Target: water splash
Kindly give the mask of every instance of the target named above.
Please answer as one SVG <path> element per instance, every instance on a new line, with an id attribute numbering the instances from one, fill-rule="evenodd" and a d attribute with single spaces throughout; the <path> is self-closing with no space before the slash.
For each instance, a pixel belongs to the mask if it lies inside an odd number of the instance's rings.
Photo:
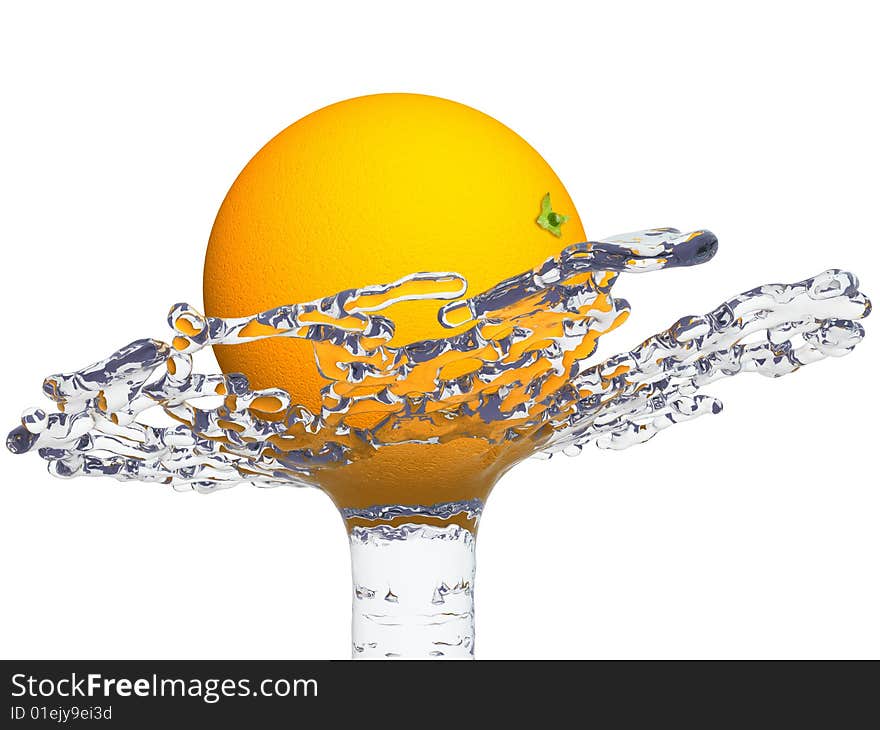
<path id="1" fill-rule="evenodd" d="M 718 242 L 707 230 L 684 235 L 673 229 L 654 229 L 571 246 L 539 266 L 464 301 L 465 279 L 452 272 L 417 273 L 389 284 L 347 290 L 316 301 L 280 307 L 245 318 L 210 318 L 186 304 L 175 305 L 167 318 L 175 333 L 170 343 L 139 339 L 87 368 L 46 378 L 43 392 L 57 405 L 57 413 L 30 408 L 6 441 L 15 454 L 36 450 L 56 477 L 111 475 L 118 479 L 161 482 L 205 492 L 247 481 L 257 485 L 319 485 L 321 473 L 371 456 L 378 449 L 397 444 L 436 444 L 459 438 L 477 438 L 493 444 L 527 444 L 532 454 L 577 453 L 586 443 L 617 449 L 643 442 L 670 425 L 721 410 L 720 402 L 699 390 L 716 378 L 752 371 L 777 378 L 824 357 L 847 354 L 865 334 L 857 321 L 870 313 L 870 304 L 852 275 L 835 269 L 795 284 L 759 286 L 727 301 L 706 315 L 683 318 L 634 349 L 588 367 L 599 337 L 625 321 L 629 304 L 610 295 L 619 272 L 640 272 L 703 263 L 714 255 Z M 244 374 L 196 374 L 191 355 L 209 345 L 231 345 L 271 337 L 297 337 L 313 342 L 318 367 L 327 381 L 319 413 L 297 404 L 281 389 L 251 390 Z M 442 326 L 459 330 L 447 337 L 391 347 L 395 324 L 378 313 L 399 301 L 424 300 L 450 301 L 437 314 Z M 451 503 L 414 507 L 419 515 L 479 514 L 479 505 Z M 147 425 L 143 413 L 158 407 L 177 423 L 169 428 Z M 351 515 L 370 520 L 387 518 L 396 507 L 377 506 Z M 204 407 L 199 399 L 220 396 L 222 404 Z M 765 334 L 761 342 L 745 344 L 756 332 Z"/>
<path id="2" fill-rule="evenodd" d="M 654 336 L 630 352 L 614 356 L 572 378 L 572 385 L 581 397 L 567 407 L 564 419 L 554 421 L 554 435 L 548 448 L 577 454 L 577 449 L 591 441 L 601 448 L 622 449 L 648 440 L 666 427 L 708 413 L 720 413 L 722 405 L 715 397 L 697 393 L 701 387 L 717 379 L 751 371 L 770 377 L 780 377 L 818 360 L 846 355 L 863 339 L 864 329 L 856 320 L 869 316 L 872 303 L 858 290 L 858 279 L 849 273 L 834 269 L 791 285 L 773 284 L 758 287 L 732 298 L 705 315 L 683 317 L 665 331 Z M 755 334 L 764 335 L 758 343 L 742 344 Z"/>

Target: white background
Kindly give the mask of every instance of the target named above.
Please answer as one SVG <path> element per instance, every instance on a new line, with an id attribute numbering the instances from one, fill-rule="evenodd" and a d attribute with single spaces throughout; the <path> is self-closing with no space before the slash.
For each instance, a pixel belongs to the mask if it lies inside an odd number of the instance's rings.
<path id="1" fill-rule="evenodd" d="M 3 338 L 0 420 L 11 429 L 23 407 L 40 404 L 43 376 L 87 365 L 136 337 L 166 337 L 167 306 L 184 299 L 200 306 L 202 257 L 215 212 L 237 172 L 267 139 L 303 115 L 333 101 L 379 91 L 415 91 L 448 97 L 477 107 L 511 126 L 538 148 L 565 182 L 592 237 L 652 226 L 709 227 L 721 238 L 720 253 L 705 267 L 621 278 L 614 292 L 633 305 L 631 320 L 600 345 L 603 355 L 630 348 L 684 314 L 705 312 L 728 296 L 761 283 L 795 281 L 833 266 L 858 272 L 864 291 L 880 295 L 875 22 L 864 3 L 674 3 L 663 3 L 393 4 L 184 4 L 6 3 L 0 17 L 0 220 Z M 866 341 L 847 359 L 822 362 L 776 382 L 749 374 L 710 389 L 726 401 L 724 413 L 670 429 L 645 446 L 523 464 L 500 483 L 482 522 L 478 547 L 477 654 L 485 658 L 674 657 L 880 657 L 880 487 L 877 480 L 878 322 L 868 320 Z M 36 456 L 16 457 L 0 453 L 0 655 L 11 658 L 341 658 L 349 654 L 350 585 L 343 527 L 329 500 L 317 491 L 236 489 L 208 497 L 109 479 L 56 481 Z"/>

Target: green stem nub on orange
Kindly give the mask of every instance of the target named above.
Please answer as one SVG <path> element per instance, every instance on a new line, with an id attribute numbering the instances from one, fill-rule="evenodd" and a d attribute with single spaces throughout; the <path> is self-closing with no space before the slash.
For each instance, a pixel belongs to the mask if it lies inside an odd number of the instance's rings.
<path id="1" fill-rule="evenodd" d="M 550 199 L 549 191 L 542 199 L 541 204 L 541 212 L 536 221 L 539 226 L 556 236 L 561 238 L 561 226 L 568 220 L 568 216 L 553 211 Z"/>

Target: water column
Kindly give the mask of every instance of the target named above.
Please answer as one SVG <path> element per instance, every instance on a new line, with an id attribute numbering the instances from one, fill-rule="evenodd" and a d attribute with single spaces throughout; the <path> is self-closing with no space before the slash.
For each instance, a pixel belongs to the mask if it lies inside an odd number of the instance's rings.
<path id="1" fill-rule="evenodd" d="M 474 612 L 475 534 L 468 529 L 457 524 L 442 525 L 407 523 L 394 526 L 354 527 L 350 533 L 352 576 L 352 656 L 356 658 L 472 658 L 474 649 Z"/>

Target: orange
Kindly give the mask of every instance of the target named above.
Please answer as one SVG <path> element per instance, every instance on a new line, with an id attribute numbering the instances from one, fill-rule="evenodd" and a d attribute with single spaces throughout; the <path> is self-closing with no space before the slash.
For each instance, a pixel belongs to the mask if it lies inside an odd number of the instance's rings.
<path id="1" fill-rule="evenodd" d="M 467 296 L 475 295 L 511 276 L 531 269 L 569 244 L 587 239 L 569 194 L 546 161 L 514 131 L 481 112 L 449 100 L 416 94 L 380 94 L 342 101 L 305 116 L 270 140 L 244 168 L 225 197 L 211 232 L 204 268 L 204 302 L 207 315 L 225 317 L 251 315 L 280 305 L 311 301 L 346 289 L 389 282 L 415 272 L 452 271 L 467 277 Z M 222 370 L 247 374 L 253 388 L 282 387 L 295 401 L 316 411 L 320 406 L 320 389 L 328 383 L 317 371 L 312 343 L 290 338 L 276 338 L 239 345 L 214 347 Z M 438 324 L 436 300 L 397 303 L 381 313 L 396 323 L 393 346 L 455 333 Z M 537 222 L 547 193 L 554 213 L 568 218 L 553 231 Z"/>

